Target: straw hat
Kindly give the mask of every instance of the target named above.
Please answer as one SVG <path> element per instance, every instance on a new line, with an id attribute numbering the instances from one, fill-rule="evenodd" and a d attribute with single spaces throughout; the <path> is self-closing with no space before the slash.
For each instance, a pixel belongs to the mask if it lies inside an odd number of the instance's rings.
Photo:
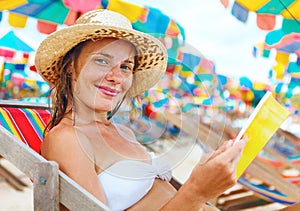
<path id="1" fill-rule="evenodd" d="M 132 86 L 127 94 L 133 97 L 147 90 L 152 87 L 158 82 L 165 71 L 167 63 L 167 55 L 166 50 L 162 43 L 157 39 L 150 35 L 134 30 L 129 20 L 120 14 L 112 11 L 100 9 L 87 12 L 79 18 L 77 20 L 74 25 L 64 28 L 49 35 L 46 39 L 42 41 L 36 52 L 35 63 L 36 68 L 40 75 L 48 82 L 54 84 L 58 77 L 57 70 L 61 67 L 63 58 L 69 51 L 79 43 L 87 40 L 100 38 L 104 37 L 117 38 L 129 41 L 131 43 L 136 47 L 138 54 L 138 65 L 133 76 L 133 81 Z"/>

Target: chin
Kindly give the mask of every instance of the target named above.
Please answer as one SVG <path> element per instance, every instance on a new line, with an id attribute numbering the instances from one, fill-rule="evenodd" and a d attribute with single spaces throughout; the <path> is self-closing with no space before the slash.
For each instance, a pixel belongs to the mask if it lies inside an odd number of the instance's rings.
<path id="1" fill-rule="evenodd" d="M 100 102 L 95 102 L 94 107 L 95 110 L 98 111 L 106 112 L 111 111 L 114 105 L 115 104 L 111 101 L 108 102 L 104 101 L 98 101 Z"/>
<path id="2" fill-rule="evenodd" d="M 111 111 L 113 107 L 112 108 L 112 104 L 108 104 L 110 105 L 106 104 L 98 105 L 100 104 L 94 106 L 95 111 L 100 112 L 107 112 Z"/>

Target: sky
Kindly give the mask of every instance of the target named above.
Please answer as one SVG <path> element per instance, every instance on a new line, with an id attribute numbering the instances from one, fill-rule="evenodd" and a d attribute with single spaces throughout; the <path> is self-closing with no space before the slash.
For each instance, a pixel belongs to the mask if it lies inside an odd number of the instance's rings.
<path id="1" fill-rule="evenodd" d="M 215 62 L 217 73 L 227 75 L 238 78 L 243 76 L 247 76 L 253 80 L 260 81 L 267 81 L 269 71 L 274 64 L 274 60 L 271 54 L 270 58 L 253 57 L 252 52 L 254 45 L 264 41 L 267 31 L 260 30 L 256 24 L 256 17 L 254 13 L 250 13 L 247 23 L 243 23 L 237 20 L 231 13 L 230 5 L 227 9 L 221 4 L 220 0 L 150 0 L 129 0 L 132 2 L 143 5 L 147 5 L 155 7 L 161 10 L 161 11 L 177 21 L 185 29 L 186 41 L 201 52 L 206 57 Z"/>
<path id="2" fill-rule="evenodd" d="M 254 81 L 268 81 L 268 74 L 274 63 L 273 58 L 263 58 L 259 56 L 255 58 L 252 54 L 253 46 L 258 43 L 264 41 L 267 31 L 260 30 L 256 25 L 255 13 L 250 13 L 247 23 L 243 23 L 237 20 L 231 13 L 230 6 L 226 9 L 219 0 L 132 0 L 126 0 L 139 5 L 145 5 L 157 8 L 180 24 L 184 28 L 186 37 L 186 42 L 206 57 L 214 62 L 216 66 L 216 73 L 222 74 L 237 78 L 244 76 L 248 77 Z M 37 47 L 39 43 L 46 36 L 38 33 L 34 21 L 32 20 L 27 23 L 26 29 L 15 29 L 16 33 L 35 48 Z M 10 27 L 5 19 L 5 13 L 3 19 L 0 24 L 0 33 L 5 29 L 9 30 Z"/>

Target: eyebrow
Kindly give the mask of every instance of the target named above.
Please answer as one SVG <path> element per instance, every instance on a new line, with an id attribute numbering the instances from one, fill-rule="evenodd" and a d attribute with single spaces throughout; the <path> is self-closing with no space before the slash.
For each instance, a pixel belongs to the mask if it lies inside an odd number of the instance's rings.
<path id="1" fill-rule="evenodd" d="M 113 58 L 113 56 L 109 54 L 98 52 L 100 53 L 96 53 L 93 55 L 100 55 L 104 56 L 108 58 Z"/>
<path id="2" fill-rule="evenodd" d="M 104 53 L 98 52 L 100 53 L 96 53 L 93 55 L 101 55 L 108 58 L 112 59 L 114 57 L 112 55 Z M 131 57 L 133 58 L 132 62 L 130 59 L 129 61 L 129 58 L 123 61 L 124 62 L 133 63 L 134 64 L 135 63 L 134 58 L 135 57 Z"/>

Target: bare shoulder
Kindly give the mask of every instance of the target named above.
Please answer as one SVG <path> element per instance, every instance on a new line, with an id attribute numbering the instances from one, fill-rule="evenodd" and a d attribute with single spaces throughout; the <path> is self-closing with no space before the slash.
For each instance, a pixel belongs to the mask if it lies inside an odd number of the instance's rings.
<path id="1" fill-rule="evenodd" d="M 48 160 L 52 160 L 57 162 L 62 170 L 70 176 L 75 172 L 79 172 L 80 169 L 85 169 L 87 172 L 87 168 L 93 171 L 94 166 L 90 158 L 79 143 L 79 139 L 78 132 L 73 126 L 64 124 L 60 124 L 53 128 L 52 128 L 46 136 L 42 144 L 41 149 L 41 155 Z"/>
<path id="2" fill-rule="evenodd" d="M 65 146 L 66 145 L 71 144 L 74 142 L 75 132 L 74 127 L 64 124 L 60 124 L 56 126 L 49 131 L 43 141 L 42 146 L 42 151 L 43 151 L 49 147 L 53 147 L 58 144 L 61 146 Z"/>
<path id="3" fill-rule="evenodd" d="M 44 139 L 41 148 L 41 153 L 46 159 L 53 160 L 59 160 L 60 157 L 65 157 L 69 154 L 71 155 L 74 153 L 67 153 L 70 152 L 75 152 L 79 153 L 78 151 L 80 150 L 77 145 L 76 136 L 75 130 L 73 126 L 71 126 L 64 124 L 59 124 L 50 130 Z"/>

